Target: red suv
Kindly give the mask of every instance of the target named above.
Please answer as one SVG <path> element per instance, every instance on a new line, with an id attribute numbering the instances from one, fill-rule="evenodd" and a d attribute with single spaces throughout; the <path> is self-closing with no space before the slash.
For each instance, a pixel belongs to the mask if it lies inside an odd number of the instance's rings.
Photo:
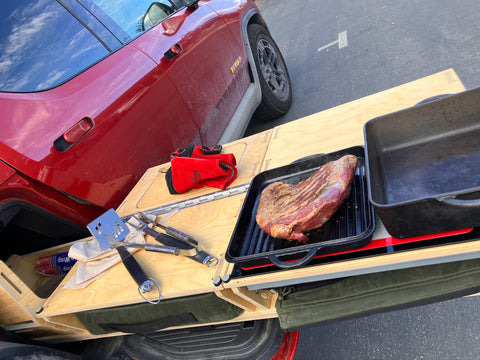
<path id="1" fill-rule="evenodd" d="M 87 236 L 86 224 L 109 208 L 117 207 L 148 167 L 168 161 L 171 151 L 190 143 L 212 146 L 241 137 L 251 117 L 267 120 L 285 114 L 291 103 L 291 86 L 285 63 L 256 6 L 250 0 L 162 0 L 153 2 L 149 0 L 41 0 L 35 1 L 17 0 L 2 3 L 0 14 L 0 225 L 4 260 L 12 253 L 23 254 Z"/>

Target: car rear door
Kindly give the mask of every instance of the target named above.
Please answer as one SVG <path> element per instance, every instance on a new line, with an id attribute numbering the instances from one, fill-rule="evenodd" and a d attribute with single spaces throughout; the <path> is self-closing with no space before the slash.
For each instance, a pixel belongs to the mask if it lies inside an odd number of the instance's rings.
<path id="1" fill-rule="evenodd" d="M 200 135 L 204 145 L 215 145 L 219 139 L 247 88 L 249 83 L 249 79 L 247 66 L 242 66 L 246 61 L 245 50 L 242 50 L 223 18 L 208 5 L 212 2 L 216 2 L 217 8 L 231 8 L 237 6 L 234 1 L 221 1 L 199 1 L 197 9 L 187 8 L 182 8 L 147 31 L 144 35 L 133 41 L 132 45 L 149 55 L 170 78 L 182 95 L 200 130 Z"/>

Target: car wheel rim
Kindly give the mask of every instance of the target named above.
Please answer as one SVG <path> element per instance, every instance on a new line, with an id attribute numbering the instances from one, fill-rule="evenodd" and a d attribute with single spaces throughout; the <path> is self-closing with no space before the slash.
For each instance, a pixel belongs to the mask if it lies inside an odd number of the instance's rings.
<path id="1" fill-rule="evenodd" d="M 288 87 L 285 70 L 282 62 L 277 53 L 270 43 L 266 39 L 261 39 L 257 45 L 257 52 L 260 70 L 264 79 L 274 95 L 280 99 L 286 98 L 288 95 Z"/>

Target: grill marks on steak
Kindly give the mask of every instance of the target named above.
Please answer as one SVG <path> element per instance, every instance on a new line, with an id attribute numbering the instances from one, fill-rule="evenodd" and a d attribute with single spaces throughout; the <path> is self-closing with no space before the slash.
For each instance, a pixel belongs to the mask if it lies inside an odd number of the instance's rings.
<path id="1" fill-rule="evenodd" d="M 280 182 L 269 184 L 262 192 L 256 216 L 257 225 L 264 231 L 273 237 L 304 242 L 308 239 L 304 232 L 320 227 L 331 218 L 350 194 L 351 186 L 357 163 L 357 158 L 352 155 L 347 155 L 337 160 L 325 164 L 307 179 L 294 185 L 285 184 Z"/>

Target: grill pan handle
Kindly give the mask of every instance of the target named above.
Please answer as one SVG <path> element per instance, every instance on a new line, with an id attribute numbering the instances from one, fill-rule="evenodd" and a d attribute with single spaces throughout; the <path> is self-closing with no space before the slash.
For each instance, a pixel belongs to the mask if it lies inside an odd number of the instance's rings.
<path id="1" fill-rule="evenodd" d="M 442 197 L 437 199 L 442 203 L 448 205 L 460 207 L 468 207 L 466 208 L 480 207 L 480 199 L 470 199 L 472 200 L 459 199 L 449 196 L 445 196 L 447 197 Z"/>
<path id="2" fill-rule="evenodd" d="M 318 250 L 318 248 L 313 248 L 309 250 L 309 251 L 303 258 L 299 259 L 299 260 L 286 262 L 279 260 L 277 256 L 273 255 L 268 255 L 268 259 L 275 265 L 280 268 L 285 269 L 289 269 L 302 266 L 306 264 L 313 259 L 313 258 L 316 254 Z"/>

